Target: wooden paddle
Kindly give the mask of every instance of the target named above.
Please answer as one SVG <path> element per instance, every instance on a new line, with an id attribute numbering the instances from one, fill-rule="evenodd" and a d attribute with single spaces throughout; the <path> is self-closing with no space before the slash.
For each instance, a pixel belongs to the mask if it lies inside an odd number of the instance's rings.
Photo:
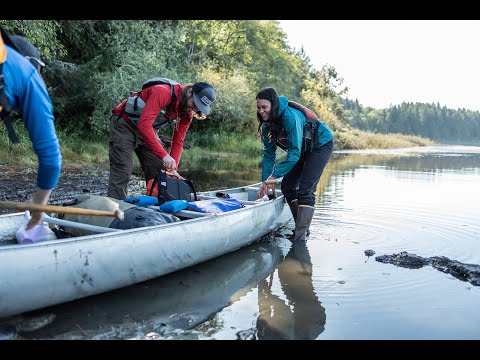
<path id="1" fill-rule="evenodd" d="M 50 205 L 44 205 L 31 203 L 8 201 L 0 201 L 0 208 L 6 209 L 19 210 L 27 210 L 41 212 L 46 212 L 68 214 L 84 215 L 103 216 L 109 216 L 114 217 L 120 220 L 124 220 L 124 213 L 119 208 L 114 211 L 107 211 L 88 209 L 81 208 L 75 207 L 70 207 Z"/>

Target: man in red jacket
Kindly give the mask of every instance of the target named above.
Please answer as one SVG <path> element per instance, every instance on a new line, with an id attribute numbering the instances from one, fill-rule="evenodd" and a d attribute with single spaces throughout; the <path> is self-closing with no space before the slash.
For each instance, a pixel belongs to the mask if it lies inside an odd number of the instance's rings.
<path id="1" fill-rule="evenodd" d="M 200 82 L 182 85 L 172 81 L 171 83 L 163 83 L 145 87 L 137 94 L 138 98 L 134 103 L 143 106 L 139 118 L 128 112 L 128 99 L 123 100 L 114 110 L 110 122 L 110 143 L 109 148 L 110 170 L 108 196 L 121 200 L 127 197 L 127 187 L 133 168 L 133 151 L 135 151 L 144 173 L 146 183 L 155 176 L 161 170 L 167 170 L 181 178 L 177 171 L 183 149 L 184 139 L 193 119 L 204 119 L 210 112 L 210 106 L 216 99 L 216 92 L 212 85 L 205 82 Z M 174 125 L 170 154 L 165 150 L 155 130 L 168 125 Z"/>

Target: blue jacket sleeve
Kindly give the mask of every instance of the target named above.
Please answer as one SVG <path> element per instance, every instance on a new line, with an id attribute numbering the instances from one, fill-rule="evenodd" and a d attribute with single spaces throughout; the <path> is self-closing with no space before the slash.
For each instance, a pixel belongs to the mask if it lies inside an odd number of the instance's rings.
<path id="1" fill-rule="evenodd" d="M 7 59 L 4 65 L 4 73 L 6 84 L 6 93 L 9 99 L 12 109 L 20 108 L 22 112 L 22 119 L 31 139 L 33 148 L 38 158 L 38 165 L 37 186 L 42 189 L 49 190 L 54 188 L 58 181 L 60 174 L 62 160 L 59 143 L 54 126 L 53 106 L 42 78 L 28 60 L 11 48 L 7 46 Z"/>
<path id="2" fill-rule="evenodd" d="M 62 161 L 59 142 L 56 133 L 54 125 L 53 106 L 49 97 L 43 81 L 37 73 L 33 73 L 26 87 L 22 106 L 22 117 L 32 142 L 33 149 L 37 155 L 39 164 L 38 169 L 37 184 L 39 188 L 46 189 L 53 189 L 56 185 L 59 179 Z"/>

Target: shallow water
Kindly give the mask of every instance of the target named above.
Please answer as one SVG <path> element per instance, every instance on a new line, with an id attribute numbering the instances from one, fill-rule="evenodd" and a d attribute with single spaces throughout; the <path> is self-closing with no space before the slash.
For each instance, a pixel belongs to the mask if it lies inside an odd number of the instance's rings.
<path id="1" fill-rule="evenodd" d="M 314 300 L 303 274 L 291 267 L 299 275 L 288 280 L 305 284 L 289 297 L 285 294 L 285 282 L 278 267 L 273 273 L 271 296 L 277 299 L 270 308 L 272 318 L 281 318 L 282 328 L 278 330 L 277 338 L 306 338 L 301 331 L 293 332 L 293 328 L 314 329 L 307 338 L 314 339 L 480 339 L 480 314 L 477 310 L 480 303 L 480 288 L 429 267 L 413 270 L 375 261 L 374 256 L 407 251 L 424 257 L 443 256 L 466 263 L 480 264 L 480 192 L 477 187 L 480 180 L 480 147 L 447 146 L 442 147 L 380 151 L 357 151 L 337 153 L 327 168 L 319 186 L 320 195 L 317 200 L 316 209 L 307 246 L 311 259 L 311 285 L 318 300 Z M 223 327 L 210 336 L 220 339 L 232 339 L 238 329 L 257 326 L 259 306 L 258 288 L 234 304 L 218 313 L 212 321 L 223 323 Z M 368 249 L 374 250 L 376 255 L 368 258 L 363 252 Z M 305 306 L 310 309 L 308 315 L 296 316 L 298 312 L 305 312 Z M 325 323 L 323 327 L 311 325 L 323 319 Z M 270 322 L 274 328 L 279 322 L 274 319 Z"/>
<path id="2" fill-rule="evenodd" d="M 465 263 L 480 264 L 480 192 L 477 187 L 480 180 L 480 147 L 447 146 L 439 147 L 375 151 L 354 151 L 336 152 L 325 170 L 318 188 L 316 209 L 307 246 L 292 246 L 286 237 L 290 232 L 283 229 L 262 242 L 209 262 L 132 287 L 47 309 L 57 315 L 54 322 L 40 330 L 26 334 L 28 338 L 154 339 L 159 338 L 218 339 L 480 339 L 480 314 L 477 310 L 480 303 L 480 287 L 462 281 L 428 266 L 418 269 L 408 269 L 377 262 L 375 256 L 406 251 L 425 257 L 442 256 Z M 202 190 L 216 188 L 219 181 L 228 180 L 227 187 L 259 181 L 257 172 L 234 176 L 220 172 L 203 179 L 197 174 L 190 174 Z M 375 255 L 367 258 L 365 250 L 375 250 Z"/>

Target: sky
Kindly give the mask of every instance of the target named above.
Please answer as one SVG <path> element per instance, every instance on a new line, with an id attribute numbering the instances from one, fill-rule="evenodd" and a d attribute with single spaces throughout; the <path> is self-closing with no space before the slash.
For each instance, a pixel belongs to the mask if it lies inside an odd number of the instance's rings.
<path id="1" fill-rule="evenodd" d="M 287 35 L 290 45 L 299 50 L 302 45 L 313 66 L 319 70 L 326 64 L 333 66 L 349 90 L 346 96 L 353 100 L 357 99 L 361 105 L 376 108 L 384 108 L 406 102 L 438 103 L 451 109 L 464 108 L 480 112 L 480 21 L 476 20 L 282 20 L 279 25 Z"/>

